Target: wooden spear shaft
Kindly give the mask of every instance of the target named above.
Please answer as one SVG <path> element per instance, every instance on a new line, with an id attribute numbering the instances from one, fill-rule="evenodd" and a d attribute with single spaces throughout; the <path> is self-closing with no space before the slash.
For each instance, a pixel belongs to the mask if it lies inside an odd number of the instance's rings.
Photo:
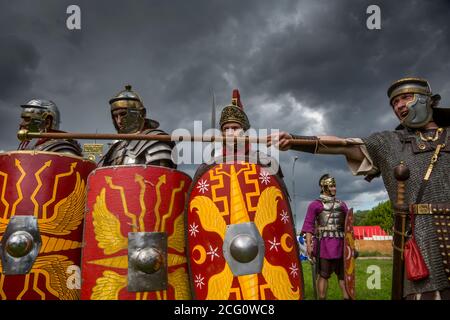
<path id="1" fill-rule="evenodd" d="M 405 201 L 406 187 L 406 182 L 410 176 L 410 170 L 402 160 L 399 165 L 394 168 L 394 176 L 397 181 L 397 197 L 396 202 L 394 205 L 394 224 L 393 247 L 393 263 L 391 300 L 401 300 L 403 297 L 404 265 L 403 252 L 404 251 L 406 227 L 406 219 L 408 212 L 408 206 Z"/>
<path id="2" fill-rule="evenodd" d="M 182 141 L 199 142 L 220 142 L 227 141 L 255 143 L 267 143 L 267 137 L 236 137 L 232 138 L 223 136 L 189 136 L 167 135 L 137 134 L 120 134 L 98 133 L 74 133 L 52 132 L 30 132 L 26 130 L 20 130 L 17 135 L 19 140 L 22 141 L 39 138 L 56 139 L 78 139 L 101 140 L 155 140 L 167 142 L 173 141 L 178 142 Z M 310 140 L 306 139 L 291 139 L 291 145 L 301 145 L 303 146 L 320 144 L 327 146 L 339 146 L 360 145 L 363 143 L 341 139 L 334 140 L 326 139 Z"/>

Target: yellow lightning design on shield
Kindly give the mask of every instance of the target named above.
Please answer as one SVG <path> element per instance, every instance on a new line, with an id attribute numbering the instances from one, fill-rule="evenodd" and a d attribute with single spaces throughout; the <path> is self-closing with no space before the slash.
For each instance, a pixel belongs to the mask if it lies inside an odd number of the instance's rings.
<path id="1" fill-rule="evenodd" d="M 59 179 L 63 177 L 73 175 L 77 162 L 70 164 L 70 171 L 55 176 L 52 197 L 43 207 L 45 214 L 38 220 L 42 243 L 39 254 L 31 270 L 24 278 L 24 286 L 16 298 L 20 300 L 31 290 L 38 294 L 41 299 L 45 300 L 48 294 L 39 288 L 40 279 L 48 292 L 61 300 L 79 299 L 79 290 L 67 288 L 66 284 L 68 279 L 67 268 L 75 264 L 67 256 L 56 254 L 40 256 L 44 253 L 58 252 L 80 248 L 82 243 L 67 239 L 56 237 L 69 234 L 81 224 L 84 214 L 85 182 L 76 171 L 76 181 L 70 194 L 55 205 L 52 216 L 48 218 L 46 213 L 48 205 L 56 201 Z M 36 196 L 44 184 L 40 176 L 44 170 L 51 166 L 52 160 L 48 160 L 34 174 L 37 184 L 29 199 L 34 205 L 33 215 L 38 217 L 39 205 L 36 200 Z M 21 173 L 16 183 L 18 197 L 14 203 L 11 212 L 12 217 L 15 213 L 17 205 L 23 200 L 24 196 L 21 186 L 23 180 L 27 174 L 23 168 L 19 159 L 15 159 L 15 165 Z M 4 287 L 6 276 L 0 274 L 0 299 L 7 299 Z M 8 203 L 5 199 L 6 185 L 8 176 L 5 172 L 0 172 L 4 178 L 2 190 L 2 203 Z M 0 223 L 0 233 L 4 233 L 9 220 L 1 218 Z M 9 205 L 5 205 L 5 215 L 7 215 Z M 54 235 L 49 236 L 44 234 Z"/>
<path id="2" fill-rule="evenodd" d="M 1 200 L 4 206 L 5 206 L 5 211 L 4 209 L 2 220 L 5 219 L 5 223 L 7 223 L 7 217 L 9 209 L 9 203 L 5 198 L 6 188 L 7 186 L 8 174 L 4 172 L 0 171 L 0 176 L 4 177 L 3 178 L 3 183 L 1 196 Z"/>
<path id="3" fill-rule="evenodd" d="M 15 165 L 21 173 L 21 175 L 16 184 L 17 194 L 18 192 L 18 197 L 16 201 L 14 203 L 12 207 L 11 214 L 12 217 L 15 213 L 17 205 L 22 201 L 23 197 L 22 189 L 21 188 L 21 184 L 26 175 L 26 173 L 22 167 L 19 159 L 15 159 Z"/>
<path id="4" fill-rule="evenodd" d="M 40 177 L 40 175 L 43 171 L 51 166 L 52 160 L 50 160 L 46 162 L 45 163 L 35 174 L 36 182 L 37 180 L 38 184 L 31 196 L 30 199 L 34 205 L 34 216 L 38 216 L 39 209 L 39 205 L 35 198 L 37 194 L 43 185 L 42 180 Z"/>
<path id="5" fill-rule="evenodd" d="M 107 208 L 105 191 L 104 187 L 97 198 L 93 208 L 93 219 L 95 238 L 98 242 L 98 246 L 104 250 L 104 254 L 108 256 L 128 247 L 128 239 L 122 235 L 120 220 Z M 127 287 L 127 275 L 121 275 L 110 270 L 104 270 L 102 277 L 97 279 L 91 295 L 91 299 L 107 300 L 118 299 L 120 291 Z M 107 183 L 111 189 L 119 190 L 125 215 L 131 219 L 135 231 L 137 228 L 137 220 L 139 220 L 139 231 L 145 232 L 144 218 L 146 210 L 144 198 L 146 188 L 145 179 L 140 175 L 136 173 L 134 181 L 140 186 L 139 199 L 141 210 L 138 218 L 128 210 L 123 186 L 113 185 L 111 177 L 105 177 Z M 168 254 L 167 261 L 168 267 L 181 266 L 187 262 L 185 257 L 180 254 L 184 251 L 184 235 L 183 214 L 174 221 L 174 233 L 168 237 L 168 246 L 181 253 L 179 254 Z M 162 185 L 166 183 L 166 174 L 159 177 L 155 188 L 157 199 L 154 208 L 156 219 L 154 232 L 164 232 L 166 220 L 172 215 L 176 194 L 183 190 L 185 181 L 180 181 L 180 186 L 172 190 L 171 198 L 168 210 L 161 219 L 160 208 L 162 202 L 161 189 Z M 168 274 L 168 282 L 174 289 L 175 298 L 181 300 L 190 299 L 189 286 L 184 268 L 179 268 Z M 89 261 L 87 263 L 98 265 L 109 268 L 128 269 L 128 256 L 124 255 Z M 139 292 L 135 294 L 137 300 L 144 300 L 148 298 L 149 292 Z M 167 290 L 155 292 L 157 299 L 167 299 Z"/>
<path id="6" fill-rule="evenodd" d="M 56 199 L 56 196 L 58 188 L 59 181 L 61 178 L 69 176 L 73 174 L 75 169 L 77 165 L 77 162 L 73 162 L 70 166 L 70 170 L 68 172 L 59 174 L 55 176 L 55 180 L 53 188 L 53 194 L 51 199 L 44 204 L 42 208 L 43 212 L 42 216 L 44 220 L 45 219 L 47 218 L 47 209 L 49 205 L 53 203 Z"/>

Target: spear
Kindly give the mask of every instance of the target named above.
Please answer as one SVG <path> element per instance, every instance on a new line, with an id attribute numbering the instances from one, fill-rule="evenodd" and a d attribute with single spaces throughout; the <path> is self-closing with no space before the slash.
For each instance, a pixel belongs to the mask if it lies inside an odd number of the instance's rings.
<path id="1" fill-rule="evenodd" d="M 154 140 L 166 142 L 179 142 L 183 141 L 198 142 L 229 142 L 233 141 L 236 143 L 251 143 L 266 144 L 268 140 L 268 136 L 262 137 L 244 137 L 216 136 L 207 136 L 175 135 L 161 134 L 157 135 L 153 134 L 122 134 L 100 133 L 79 133 L 57 132 L 29 132 L 26 128 L 18 131 L 17 136 L 20 141 L 23 141 L 40 138 L 55 139 L 78 139 L 101 140 Z M 317 145 L 318 144 L 325 146 L 339 146 L 362 145 L 363 142 L 354 141 L 351 139 L 340 139 L 342 138 L 332 139 L 318 138 L 314 140 L 298 138 L 299 139 L 290 139 L 292 145 L 303 146 Z"/>

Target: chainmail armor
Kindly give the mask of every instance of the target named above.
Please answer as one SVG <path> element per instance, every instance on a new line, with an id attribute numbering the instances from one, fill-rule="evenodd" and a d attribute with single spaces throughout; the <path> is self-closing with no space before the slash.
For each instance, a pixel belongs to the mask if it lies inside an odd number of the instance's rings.
<path id="1" fill-rule="evenodd" d="M 380 132 L 363 139 L 373 163 L 380 172 L 391 202 L 396 203 L 397 182 L 394 176 L 394 168 L 403 160 L 410 170 L 410 177 L 406 182 L 405 203 L 410 204 L 415 203 L 419 189 L 437 143 L 433 142 L 422 142 L 414 132 L 407 129 Z M 430 273 L 429 278 L 413 282 L 405 278 L 403 295 L 421 293 L 449 288 L 449 281 L 445 273 L 443 261 L 439 247 L 438 237 L 433 215 L 416 215 L 415 220 L 415 237 Z M 441 151 L 438 161 L 435 165 L 427 186 L 424 191 L 421 203 L 450 203 L 450 139 L 449 128 L 441 134 L 446 134 L 446 147 Z M 448 224 L 441 228 L 444 233 L 449 234 L 450 228 Z M 419 144 L 425 144 L 426 147 L 418 148 Z M 401 140 L 405 141 L 404 146 Z"/>

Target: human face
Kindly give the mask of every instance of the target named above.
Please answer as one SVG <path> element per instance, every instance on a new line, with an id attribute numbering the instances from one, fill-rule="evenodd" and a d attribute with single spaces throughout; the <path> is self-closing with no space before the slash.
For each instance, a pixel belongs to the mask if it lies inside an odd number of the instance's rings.
<path id="1" fill-rule="evenodd" d="M 127 109 L 123 108 L 119 109 L 117 109 L 113 111 L 113 118 L 119 130 L 119 132 L 123 131 L 125 128 L 125 119 L 127 115 Z"/>
<path id="2" fill-rule="evenodd" d="M 244 143 L 235 143 L 234 139 L 231 139 L 231 137 L 238 137 L 243 135 L 244 131 L 242 127 L 239 123 L 235 122 L 227 122 L 229 123 L 225 123 L 222 127 L 222 133 L 227 137 L 225 140 L 225 144 L 228 149 L 236 149 L 234 150 L 240 149 L 244 147 Z"/>
<path id="3" fill-rule="evenodd" d="M 239 136 L 243 130 L 242 126 L 239 123 L 235 122 L 227 122 L 229 123 L 225 123 L 222 127 L 222 133 L 226 135 L 227 136 Z"/>
<path id="4" fill-rule="evenodd" d="M 331 185 L 329 186 L 328 187 L 328 191 L 330 196 L 335 196 L 336 194 L 336 185 Z"/>
<path id="5" fill-rule="evenodd" d="M 406 116 L 407 116 L 409 111 L 407 105 L 410 102 L 414 99 L 414 95 L 410 93 L 407 93 L 399 95 L 392 100 L 392 106 L 396 115 L 401 122 Z"/>

